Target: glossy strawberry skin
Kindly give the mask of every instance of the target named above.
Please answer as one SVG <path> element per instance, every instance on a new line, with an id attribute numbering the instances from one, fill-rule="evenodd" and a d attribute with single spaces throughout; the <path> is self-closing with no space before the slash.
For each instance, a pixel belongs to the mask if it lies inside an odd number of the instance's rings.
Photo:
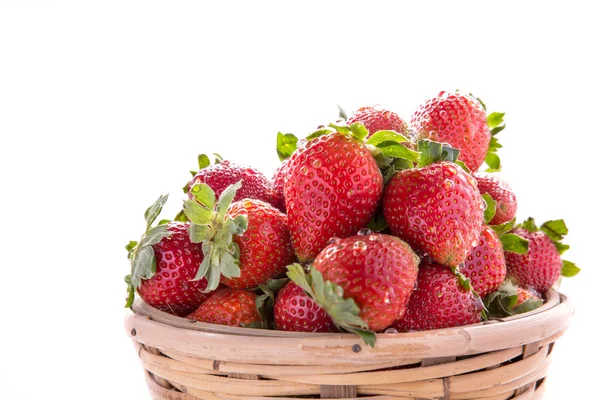
<path id="1" fill-rule="evenodd" d="M 289 165 L 289 159 L 285 159 L 275 171 L 273 176 L 271 180 L 273 187 L 275 199 L 275 206 L 283 212 L 286 212 L 285 200 L 284 195 L 284 186 L 285 178 L 287 174 L 287 170 Z"/>
<path id="2" fill-rule="evenodd" d="M 240 254 L 239 264 L 242 276 L 235 278 L 222 277 L 221 282 L 228 287 L 239 289 L 254 288 L 272 278 L 284 272 L 287 266 L 296 260 L 291 241 L 288 225 L 287 216 L 270 204 L 254 199 L 245 199 L 231 205 L 228 211 L 228 217 L 233 218 L 239 215 L 245 215 L 248 219 L 248 227 L 242 236 L 234 236 L 233 240 L 239 246 Z"/>
<path id="3" fill-rule="evenodd" d="M 167 229 L 173 233 L 153 246 L 156 259 L 156 273 L 152 278 L 142 281 L 138 291 L 142 299 L 148 304 L 160 310 L 179 316 L 184 316 L 195 309 L 213 293 L 202 293 L 207 285 L 207 279 L 193 280 L 203 259 L 203 255 L 200 244 L 191 243 L 188 233 L 189 223 L 170 222 Z"/>
<path id="4" fill-rule="evenodd" d="M 261 319 L 256 307 L 256 294 L 246 290 L 229 289 L 228 288 L 216 292 L 210 297 L 199 307 L 193 312 L 186 317 L 189 319 L 207 323 L 232 326 L 247 326 L 253 323 L 260 323 Z"/>
<path id="5" fill-rule="evenodd" d="M 411 125 L 419 139 L 429 139 L 435 141 L 447 143 L 460 150 L 459 159 L 463 161 L 471 171 L 476 171 L 485 160 L 491 138 L 491 134 L 487 124 L 487 117 L 485 111 L 477 99 L 463 94 L 446 92 L 442 91 L 437 97 L 430 100 L 418 107 L 411 119 Z"/>
<path id="6" fill-rule="evenodd" d="M 525 288 L 532 288 L 541 293 L 545 293 L 558 279 L 561 273 L 562 265 L 562 261 L 559 253 L 549 237 L 545 235 L 542 231 L 531 232 L 523 228 L 517 228 L 512 232 L 529 240 L 529 249 L 527 253 L 522 255 L 509 252 L 505 252 L 507 268 L 507 275 L 515 281 L 518 286 Z"/>
<path id="7" fill-rule="evenodd" d="M 411 296 L 404 316 L 394 323 L 393 327 L 399 331 L 417 331 L 446 328 L 477 323 L 481 321 L 482 304 L 471 291 L 467 290 L 460 286 L 456 277 L 449 268 L 436 264 L 420 264 L 416 288 Z"/>
<path id="8" fill-rule="evenodd" d="M 274 314 L 275 328 L 278 330 L 304 332 L 336 332 L 337 330 L 330 317 L 321 307 L 304 292 L 304 290 L 293 282 L 289 282 L 278 292 L 274 308 Z"/>
<path id="9" fill-rule="evenodd" d="M 347 125 L 357 122 L 362 122 L 369 132 L 369 136 L 378 131 L 383 130 L 391 130 L 403 134 L 408 133 L 408 124 L 394 112 L 380 108 L 372 107 L 362 107 L 357 110 L 354 113 L 346 122 Z"/>
<path id="10" fill-rule="evenodd" d="M 217 199 L 227 187 L 241 180 L 242 184 L 241 188 L 237 191 L 233 201 L 238 201 L 245 198 L 258 199 L 277 206 L 277 201 L 274 192 L 272 184 L 263 173 L 254 168 L 235 164 L 226 160 L 218 164 L 212 165 L 202 169 L 197 173 L 188 185 L 188 190 L 196 184 L 203 183 L 207 184 L 214 191 Z M 190 199 L 194 196 L 189 194 Z"/>
<path id="11" fill-rule="evenodd" d="M 478 294 L 482 298 L 497 290 L 505 279 L 507 273 L 503 247 L 496 233 L 488 226 L 484 226 L 480 234 L 479 241 L 477 245 L 471 251 L 464 263 L 459 269 L 470 281 L 473 288 Z"/>
<path id="12" fill-rule="evenodd" d="M 541 297 L 537 295 L 534 291 L 527 290 L 520 287 L 517 287 L 517 296 L 518 298 L 516 303 L 515 306 L 516 307 L 520 305 L 531 298 L 534 300 L 541 300 Z"/>
<path id="13" fill-rule="evenodd" d="M 448 162 L 438 162 L 425 167 L 399 171 L 389 182 L 384 193 L 382 207 L 384 216 L 392 233 L 406 241 L 421 255 L 427 255 L 437 263 L 449 266 L 457 266 L 465 261 L 473 246 L 477 244 L 483 221 L 483 201 L 476 186 L 475 180 L 455 164 Z"/>
<path id="14" fill-rule="evenodd" d="M 328 240 L 333 237 L 347 237 L 355 233 L 371 219 L 377 207 L 383 188 L 383 178 L 375 161 L 364 145 L 353 138 L 336 132 L 310 140 L 305 146 L 299 149 L 292 155 L 284 187 L 284 194 L 293 245 L 299 260 L 306 261 L 313 260 L 327 244 Z"/>
<path id="15" fill-rule="evenodd" d="M 324 249 L 314 261 L 313 266 L 322 273 L 324 279 L 340 285 L 344 290 L 344 298 L 352 297 L 360 309 L 359 315 L 368 325 L 371 330 L 381 331 L 389 326 L 404 313 L 405 308 L 416 281 L 419 261 L 418 257 L 406 243 L 396 237 L 382 234 L 373 234 L 369 235 L 357 235 L 334 241 Z"/>
<path id="16" fill-rule="evenodd" d="M 488 193 L 492 199 L 496 201 L 496 213 L 490 222 L 490 225 L 496 225 L 503 224 L 510 221 L 515 218 L 517 210 L 517 202 L 516 195 L 507 183 L 493 174 L 480 173 L 476 173 L 472 176 L 477 180 L 479 190 L 481 194 Z"/>

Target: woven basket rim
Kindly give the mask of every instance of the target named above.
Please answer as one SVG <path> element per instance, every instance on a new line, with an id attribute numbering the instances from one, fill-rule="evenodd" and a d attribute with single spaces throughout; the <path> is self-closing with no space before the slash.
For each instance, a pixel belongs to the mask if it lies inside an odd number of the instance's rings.
<path id="1" fill-rule="evenodd" d="M 154 347 L 192 356 L 225 361 L 239 361 L 240 357 L 246 361 L 258 364 L 285 364 L 303 357 L 301 363 L 318 365 L 337 365 L 345 363 L 372 363 L 401 358 L 437 357 L 469 355 L 499 350 L 545 340 L 555 340 L 570 324 L 574 312 L 572 302 L 567 296 L 552 290 L 546 294 L 547 302 L 543 307 L 526 314 L 504 319 L 459 327 L 417 332 L 393 333 L 377 333 L 377 345 L 372 349 L 365 345 L 356 335 L 343 333 L 331 333 L 323 334 L 269 331 L 195 323 L 154 309 L 140 300 L 136 300 L 134 307 L 126 312 L 125 321 L 126 332 L 136 341 Z"/>

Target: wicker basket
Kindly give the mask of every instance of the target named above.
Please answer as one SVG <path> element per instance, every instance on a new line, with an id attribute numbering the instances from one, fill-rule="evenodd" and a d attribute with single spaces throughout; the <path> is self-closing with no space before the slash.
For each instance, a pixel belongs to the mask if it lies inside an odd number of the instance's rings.
<path id="1" fill-rule="evenodd" d="M 154 399 L 192 400 L 201 399 L 262 400 L 275 399 L 322 398 L 386 400 L 415 399 L 539 399 L 543 397 L 544 382 L 551 359 L 553 344 L 567 329 L 573 314 L 572 304 L 564 295 L 551 291 L 544 306 L 527 314 L 463 327 L 413 333 L 378 334 L 376 348 L 370 349 L 357 336 L 349 334 L 312 334 L 236 328 L 193 322 L 158 311 L 138 300 L 126 317 L 125 326 L 135 345 L 145 373 L 150 392 Z"/>

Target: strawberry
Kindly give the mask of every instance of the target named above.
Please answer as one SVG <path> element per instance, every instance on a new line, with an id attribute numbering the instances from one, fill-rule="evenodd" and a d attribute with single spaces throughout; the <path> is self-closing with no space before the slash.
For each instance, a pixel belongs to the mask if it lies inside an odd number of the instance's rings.
<path id="1" fill-rule="evenodd" d="M 569 232 L 563 220 L 548 221 L 538 228 L 531 217 L 511 232 L 529 240 L 528 252 L 524 254 L 505 252 L 507 268 L 507 275 L 523 288 L 532 288 L 543 294 L 553 286 L 561 275 L 569 277 L 577 274 L 580 270 L 573 263 L 561 259 L 561 254 L 570 247 L 562 243 L 562 239 Z"/>
<path id="2" fill-rule="evenodd" d="M 288 282 L 278 293 L 275 301 L 274 312 L 275 327 L 277 330 L 307 332 L 333 332 L 337 331 L 334 324 L 327 312 L 317 304 L 314 300 L 309 297 L 303 289 L 293 282 Z"/>
<path id="3" fill-rule="evenodd" d="M 245 198 L 258 199 L 277 206 L 278 201 L 275 196 L 272 184 L 263 173 L 252 167 L 237 165 L 226 160 L 213 165 L 206 166 L 198 171 L 186 187 L 189 197 L 193 199 L 193 194 L 188 192 L 195 184 L 205 183 L 214 191 L 217 199 L 227 187 L 241 180 L 242 184 L 233 201 L 238 201 Z M 204 165 L 200 164 L 201 168 Z"/>
<path id="4" fill-rule="evenodd" d="M 485 297 L 490 293 L 496 291 L 506 277 L 506 266 L 502 244 L 497 234 L 489 226 L 484 226 L 480 234 L 478 244 L 473 248 L 463 264 L 459 265 L 459 271 L 467 277 L 476 293 L 481 297 Z"/>
<path id="5" fill-rule="evenodd" d="M 497 290 L 487 296 L 485 300 L 485 304 L 488 318 L 502 318 L 527 312 L 540 307 L 544 303 L 539 294 L 532 289 L 528 290 L 514 285 L 510 280 L 506 280 Z"/>
<path id="6" fill-rule="evenodd" d="M 407 241 L 415 250 L 428 255 L 437 263 L 449 266 L 457 266 L 465 261 L 473 246 L 477 244 L 482 227 L 484 204 L 474 179 L 457 165 L 447 161 L 440 161 L 420 168 L 408 169 L 399 172 L 391 178 L 384 192 L 382 204 L 383 214 L 393 234 Z"/>
<path id="7" fill-rule="evenodd" d="M 299 148 L 292 154 L 285 179 L 284 194 L 294 250 L 301 261 L 308 261 L 314 259 L 332 237 L 348 237 L 367 224 L 374 214 L 383 188 L 383 178 L 375 160 L 362 141 L 368 132 L 363 126 L 360 135 L 351 132 L 354 136 L 339 132 L 332 132 L 309 140 L 304 147 Z"/>
<path id="8" fill-rule="evenodd" d="M 261 319 L 256 306 L 256 294 L 246 290 L 224 289 L 215 293 L 206 300 L 203 304 L 185 318 L 196 321 L 215 324 L 241 327 L 261 324 Z"/>
<path id="9" fill-rule="evenodd" d="M 256 199 L 245 199 L 230 205 L 231 201 L 242 184 L 241 181 L 224 189 L 217 203 L 215 194 L 207 184 L 195 184 L 189 191 L 195 197 L 184 202 L 183 212 L 191 222 L 190 236 L 192 243 L 201 243 L 204 257 L 195 279 L 207 277 L 208 281 L 207 290 L 216 290 L 223 274 L 223 283 L 229 287 L 239 289 L 252 288 L 285 271 L 285 267 L 295 260 L 287 220 L 287 216 L 271 205 Z"/>
<path id="10" fill-rule="evenodd" d="M 275 201 L 274 205 L 283 212 L 285 213 L 286 209 L 284 195 L 284 184 L 289 164 L 289 159 L 284 159 L 283 161 L 275 171 L 273 176 L 271 180 L 273 186 Z"/>
<path id="11" fill-rule="evenodd" d="M 402 134 L 408 134 L 408 124 L 394 112 L 377 107 L 360 107 L 346 122 L 348 126 L 356 122 L 362 122 L 369 132 L 368 138 L 374 133 L 381 130 L 386 130 L 395 131 Z"/>
<path id="12" fill-rule="evenodd" d="M 465 288 L 459 283 L 458 279 L 449 268 L 440 265 L 422 263 L 419 268 L 417 286 L 408 303 L 405 314 L 394 323 L 393 327 L 399 331 L 418 331 L 453 327 L 476 323 L 481 321 L 482 304 L 480 300 L 476 298 L 472 291 Z"/>
<path id="13" fill-rule="evenodd" d="M 347 297 L 351 297 L 356 303 L 360 310 L 359 316 L 368 326 L 372 331 L 381 331 L 389 326 L 404 313 L 405 308 L 416 281 L 419 259 L 409 246 L 397 237 L 383 234 L 373 234 L 364 229 L 360 234 L 343 239 L 333 240 L 318 256 L 314 261 L 313 265 L 316 270 L 322 273 L 323 279 L 328 280 L 340 286 Z"/>
<path id="14" fill-rule="evenodd" d="M 488 194 L 496 203 L 496 213 L 489 223 L 491 225 L 498 225 L 506 223 L 514 219 L 516 215 L 517 207 L 517 200 L 515 194 L 506 182 L 497 177 L 496 175 L 487 173 L 476 173 L 472 175 L 477 181 L 478 188 L 481 194 Z"/>
<path id="15" fill-rule="evenodd" d="M 130 292 L 130 296 L 127 306 L 131 306 L 135 288 L 146 303 L 156 308 L 179 316 L 183 316 L 197 308 L 211 294 L 202 292 L 207 288 L 207 279 L 193 280 L 203 259 L 201 246 L 191 242 L 188 235 L 189 223 L 173 222 L 153 228 L 149 228 L 159 214 L 168 196 L 161 196 L 154 205 L 146 211 L 147 231 L 139 243 L 132 242 L 127 246 L 132 264 L 132 273 L 126 277 Z"/>
<path id="16" fill-rule="evenodd" d="M 411 118 L 411 125 L 419 139 L 425 138 L 435 141 L 448 143 L 454 147 L 460 149 L 459 159 L 463 161 L 471 171 L 476 171 L 484 161 L 490 145 L 491 135 L 485 110 L 482 105 L 476 98 L 458 93 L 452 93 L 441 91 L 438 96 L 420 105 Z"/>
<path id="17" fill-rule="evenodd" d="M 258 200 L 247 199 L 231 204 L 227 214 L 228 218 L 234 219 L 241 215 L 247 216 L 248 227 L 242 235 L 233 237 L 233 241 L 239 248 L 239 265 L 241 273 L 239 277 L 223 278 L 222 283 L 228 287 L 240 289 L 247 288 L 252 288 L 286 271 L 286 266 L 294 262 L 295 258 L 288 226 L 287 216 L 271 205 Z"/>

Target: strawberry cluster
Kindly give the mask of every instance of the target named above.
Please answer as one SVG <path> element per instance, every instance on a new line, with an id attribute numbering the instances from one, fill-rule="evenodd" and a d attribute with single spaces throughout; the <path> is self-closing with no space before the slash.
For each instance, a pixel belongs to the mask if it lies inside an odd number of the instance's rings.
<path id="1" fill-rule="evenodd" d="M 132 306 L 136 291 L 147 304 L 180 317 L 211 323 L 267 329 L 313 332 L 349 331 L 358 334 L 368 343 L 374 346 L 375 333 L 435 329 L 476 323 L 485 318 L 501 317 L 529 311 L 541 305 L 545 294 L 562 276 L 574 276 L 580 269 L 560 256 L 569 246 L 561 242 L 568 231 L 562 220 L 548 221 L 538 228 L 532 218 L 519 225 L 515 221 L 517 202 L 514 191 L 495 174 L 501 169 L 496 135 L 504 129 L 503 113 L 489 113 L 479 98 L 459 93 L 442 92 L 416 109 L 409 124 L 392 111 L 376 107 L 363 107 L 348 118 L 340 109 L 340 120 L 299 140 L 294 134 L 277 134 L 277 150 L 281 163 L 271 180 L 255 169 L 224 161 L 218 154 L 213 166 L 206 155 L 198 156 L 199 169 L 184 189 L 187 195 L 181 211 L 174 219 L 155 222 L 168 196 L 162 196 L 145 212 L 146 230 L 139 242 L 130 242 L 127 247 L 132 271 L 126 278 L 129 294 L 126 306 Z"/>

